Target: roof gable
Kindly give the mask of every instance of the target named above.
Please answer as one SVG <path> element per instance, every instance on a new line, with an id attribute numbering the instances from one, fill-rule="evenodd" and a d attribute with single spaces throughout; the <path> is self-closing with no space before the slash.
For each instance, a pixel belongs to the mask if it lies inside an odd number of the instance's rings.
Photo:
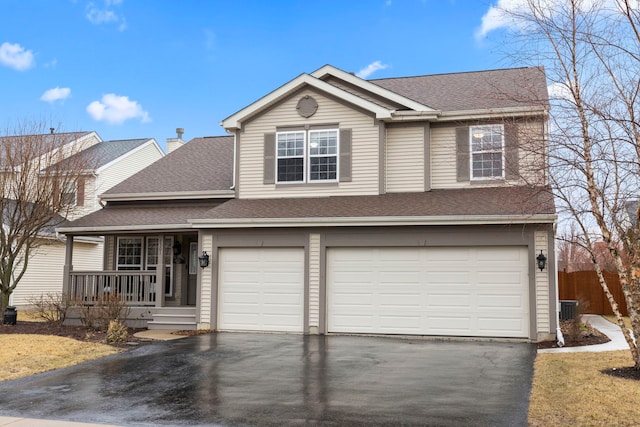
<path id="1" fill-rule="evenodd" d="M 222 121 L 221 124 L 225 129 L 236 129 L 240 128 L 243 122 L 270 107 L 286 97 L 292 93 L 305 86 L 309 86 L 337 97 L 347 102 L 369 111 L 375 114 L 376 118 L 381 119 L 390 118 L 392 111 L 382 106 L 334 86 L 308 74 L 302 74 L 297 77 Z"/>

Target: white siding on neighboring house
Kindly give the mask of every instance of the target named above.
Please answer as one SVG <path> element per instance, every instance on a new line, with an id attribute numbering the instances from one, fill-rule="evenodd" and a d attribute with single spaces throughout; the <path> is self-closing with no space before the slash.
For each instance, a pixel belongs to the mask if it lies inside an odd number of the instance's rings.
<path id="1" fill-rule="evenodd" d="M 94 195 L 94 200 L 101 194 L 141 170 L 153 163 L 162 157 L 162 155 L 155 144 L 148 144 L 142 148 L 127 154 L 105 168 L 99 171 L 96 187 Z"/>
<path id="2" fill-rule="evenodd" d="M 424 140 L 425 130 L 424 126 L 415 126 L 411 127 L 387 127 L 386 150 L 385 160 L 386 166 L 386 192 L 417 192 L 425 190 L 424 185 L 424 158 Z"/>
<path id="3" fill-rule="evenodd" d="M 28 305 L 31 298 L 50 293 L 62 293 L 63 271 L 65 260 L 65 243 L 58 241 L 51 241 L 44 245 L 39 247 L 30 260 L 27 271 L 17 286 L 12 296 L 12 304 L 19 306 Z M 88 243 L 74 241 L 73 260 L 75 270 L 99 270 L 102 266 L 103 243 Z"/>
<path id="4" fill-rule="evenodd" d="M 240 170 L 239 183 L 239 198 L 266 198 L 350 195 L 372 195 L 379 194 L 379 127 L 375 125 L 373 117 L 365 114 L 349 106 L 337 102 L 314 91 L 306 90 L 298 93 L 248 123 L 240 135 L 239 152 Z M 276 132 L 276 126 L 294 126 L 338 123 L 341 129 L 352 129 L 352 181 L 332 184 L 288 184 L 284 185 L 264 184 L 264 134 Z M 306 119 L 297 114 L 296 104 L 305 95 L 312 96 L 318 103 L 317 113 Z"/>

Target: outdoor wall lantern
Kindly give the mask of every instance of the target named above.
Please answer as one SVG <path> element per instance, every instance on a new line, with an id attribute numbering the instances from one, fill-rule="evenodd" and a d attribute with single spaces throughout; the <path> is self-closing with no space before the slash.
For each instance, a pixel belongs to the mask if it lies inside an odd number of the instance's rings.
<path id="1" fill-rule="evenodd" d="M 198 257 L 201 269 L 202 268 L 206 268 L 209 264 L 209 256 L 206 251 L 203 251 L 201 256 L 199 257 Z"/>
<path id="2" fill-rule="evenodd" d="M 542 253 L 542 249 L 541 252 L 536 258 L 537 262 L 537 265 L 541 272 L 544 269 L 546 265 L 547 257 Z"/>

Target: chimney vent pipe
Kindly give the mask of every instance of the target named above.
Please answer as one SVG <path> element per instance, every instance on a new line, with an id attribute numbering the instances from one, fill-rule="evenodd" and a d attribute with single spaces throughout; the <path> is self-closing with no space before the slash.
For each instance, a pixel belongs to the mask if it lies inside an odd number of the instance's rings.
<path id="1" fill-rule="evenodd" d="M 177 138 L 181 140 L 184 133 L 184 128 L 176 128 Z"/>

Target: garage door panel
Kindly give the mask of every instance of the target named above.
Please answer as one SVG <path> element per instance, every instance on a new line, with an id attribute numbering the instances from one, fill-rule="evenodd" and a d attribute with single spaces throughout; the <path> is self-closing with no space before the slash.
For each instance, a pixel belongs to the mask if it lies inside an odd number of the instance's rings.
<path id="1" fill-rule="evenodd" d="M 349 332 L 514 337 L 529 337 L 528 280 L 528 253 L 526 247 L 473 247 L 469 248 L 329 248 L 327 255 L 327 286 L 328 332 Z"/>
<path id="2" fill-rule="evenodd" d="M 304 315 L 304 250 L 299 248 L 224 248 L 220 250 L 219 273 L 219 308 L 218 327 L 223 330 L 245 330 L 302 332 Z"/>

